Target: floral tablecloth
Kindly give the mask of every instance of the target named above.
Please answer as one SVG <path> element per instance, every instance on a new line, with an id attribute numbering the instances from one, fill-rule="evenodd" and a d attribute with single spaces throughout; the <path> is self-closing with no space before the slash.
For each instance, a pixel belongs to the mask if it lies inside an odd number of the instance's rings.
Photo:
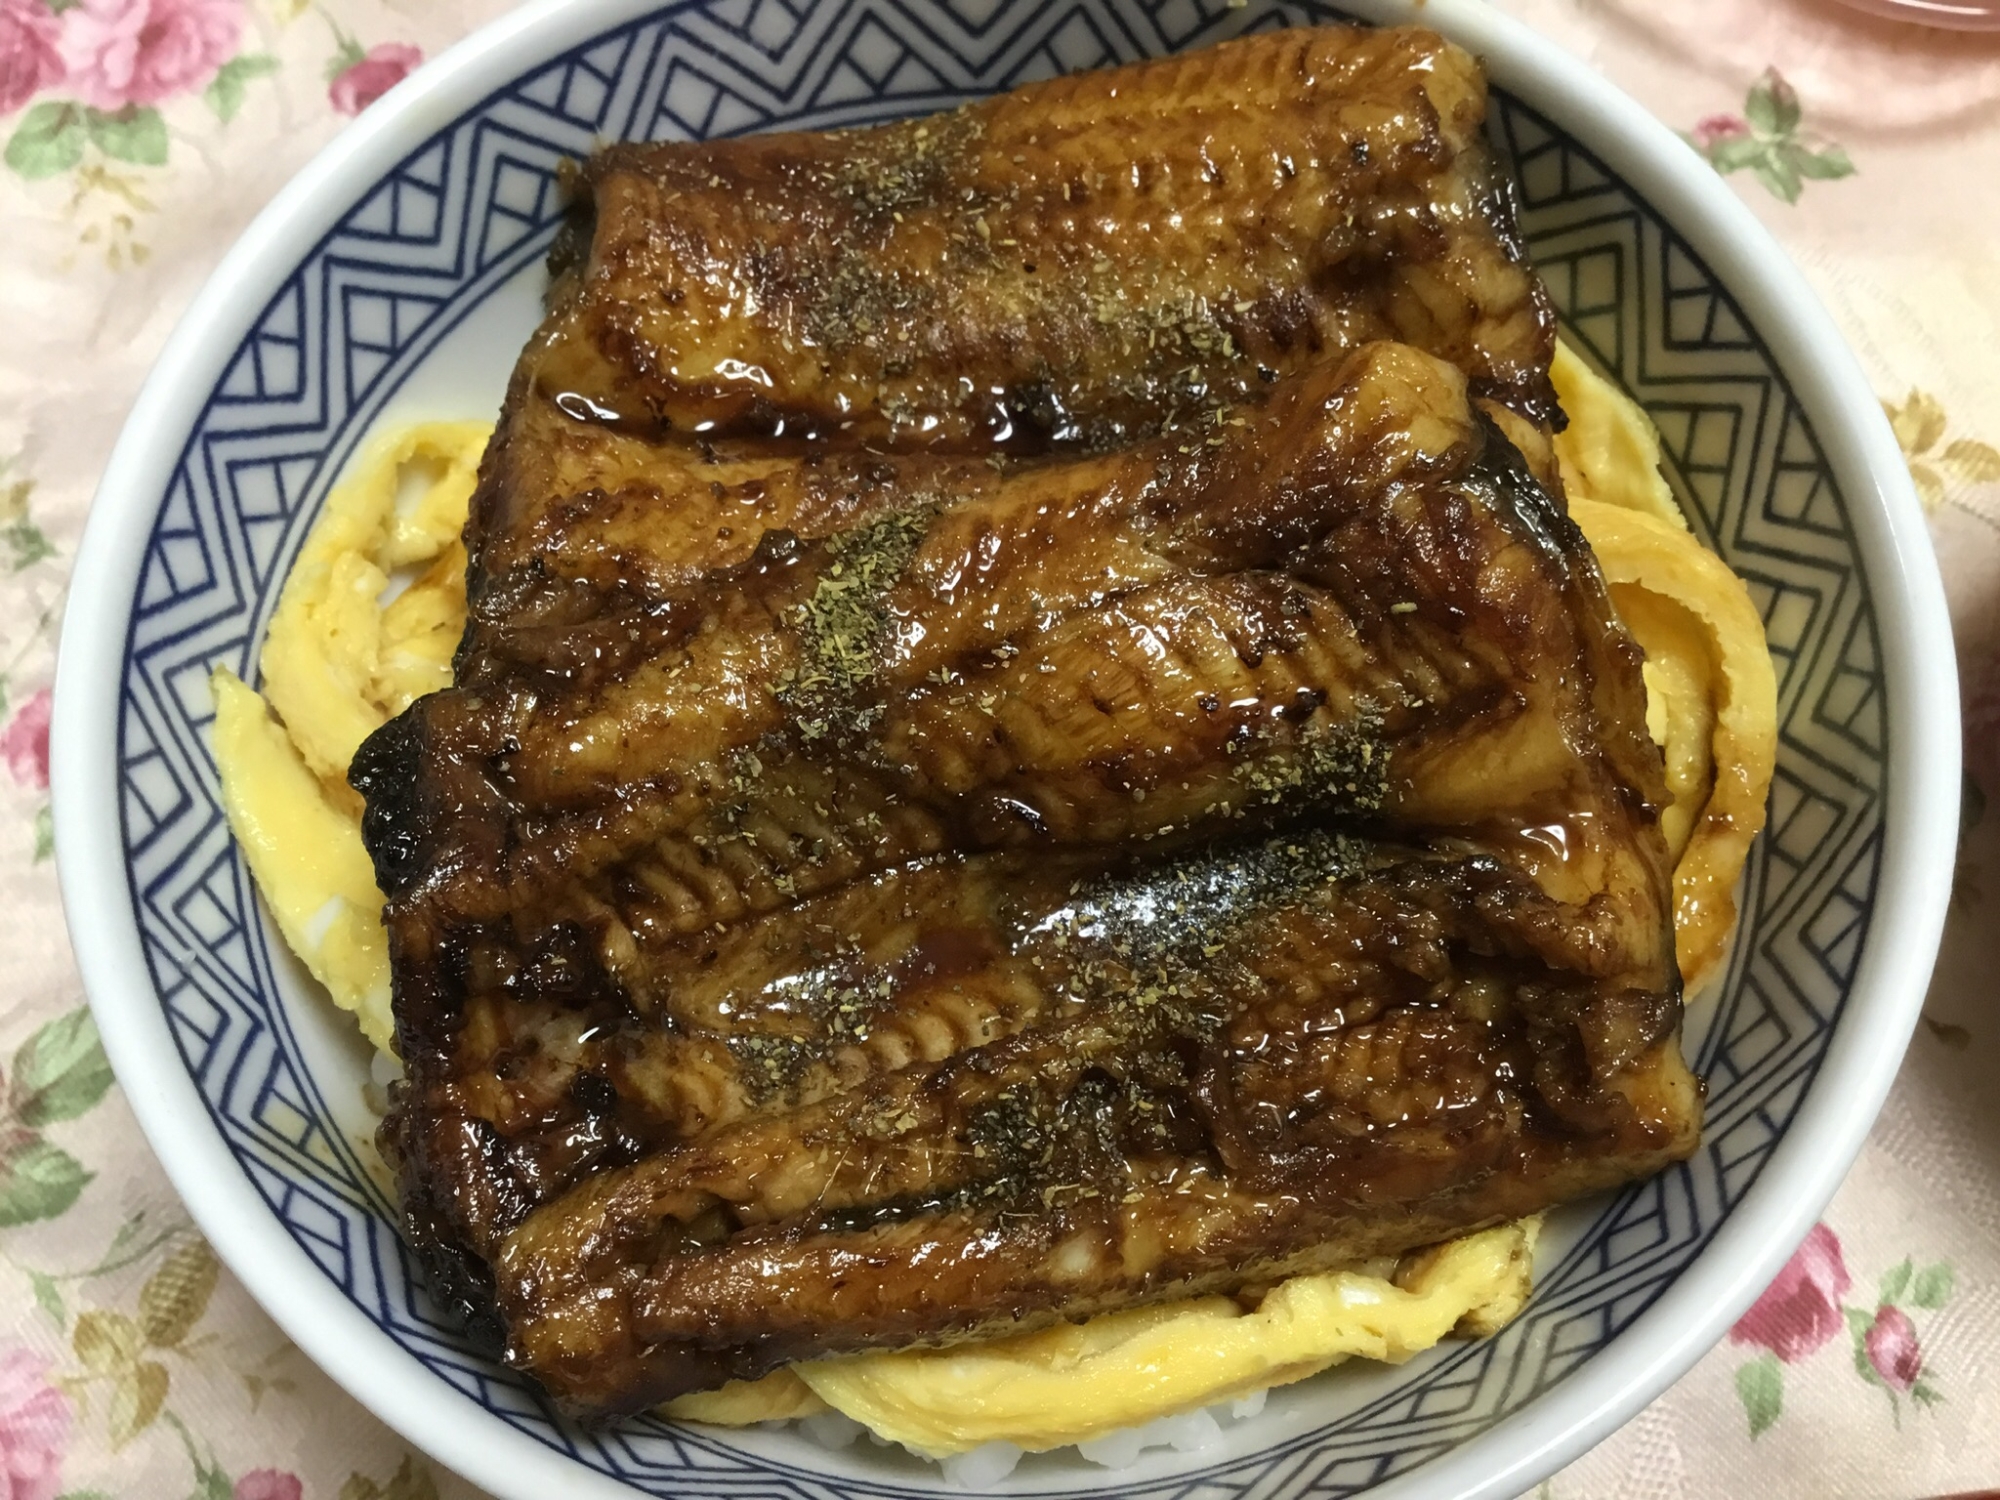
<path id="1" fill-rule="evenodd" d="M 117 1092 L 83 1003 L 59 913 L 47 804 L 49 686 L 67 573 L 102 462 L 158 348 L 201 281 L 253 214 L 317 148 L 417 63 L 506 7 L 493 0 L 0 0 L 0 847 L 0 1499 L 413 1500 L 473 1494 L 373 1421 L 288 1345 L 195 1235 Z M 2000 1019 L 1992 1005 L 1999 968 L 2000 801 L 2000 42 L 1871 20 L 1824 0 L 1498 0 L 1606 73 L 1685 134 L 1788 246 L 1846 331 L 1891 415 L 1929 513 L 1958 628 L 1968 767 L 1953 918 L 1923 1022 L 1888 1105 L 1844 1188 L 1774 1287 L 1694 1371 L 1611 1439 L 1537 1491 L 1547 1497 L 1915 1497 L 2000 1486 Z"/>

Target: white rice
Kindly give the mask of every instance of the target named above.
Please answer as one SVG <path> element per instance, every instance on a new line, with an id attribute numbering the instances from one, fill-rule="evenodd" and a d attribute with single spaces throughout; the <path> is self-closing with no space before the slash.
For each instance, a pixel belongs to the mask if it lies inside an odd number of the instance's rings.
<path id="1" fill-rule="evenodd" d="M 390 1084 L 403 1078 L 404 1070 L 400 1061 L 393 1053 L 378 1051 L 373 1054 L 370 1065 L 371 1081 L 378 1087 L 386 1090 Z"/>
<path id="2" fill-rule="evenodd" d="M 1080 1456 L 1103 1467 L 1118 1469 L 1131 1467 L 1145 1450 L 1155 1447 L 1170 1447 L 1179 1452 L 1197 1452 L 1221 1441 L 1221 1427 L 1209 1409 L 1198 1409 L 1184 1414 L 1160 1418 L 1139 1427 L 1119 1429 L 1076 1445 Z"/>
<path id="3" fill-rule="evenodd" d="M 959 1488 L 976 1492 L 989 1490 L 1010 1475 L 1025 1451 L 1010 1442 L 994 1441 L 961 1454 L 950 1455 L 939 1461 L 946 1482 Z"/>
<path id="4" fill-rule="evenodd" d="M 307 922 L 303 931 L 303 941 L 306 949 L 318 950 L 335 921 L 347 907 L 346 898 L 336 895 L 328 898 Z"/>
<path id="5" fill-rule="evenodd" d="M 862 1424 L 837 1411 L 828 1410 L 804 1417 L 799 1420 L 807 1435 L 824 1449 L 837 1450 L 851 1446 L 866 1429 Z"/>

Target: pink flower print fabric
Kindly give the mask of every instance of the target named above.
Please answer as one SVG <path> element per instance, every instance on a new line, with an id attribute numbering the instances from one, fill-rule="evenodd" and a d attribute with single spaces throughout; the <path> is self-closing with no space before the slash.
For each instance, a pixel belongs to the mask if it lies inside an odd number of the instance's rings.
<path id="1" fill-rule="evenodd" d="M 1704 117 L 1696 123 L 1692 132 L 1693 139 L 1699 149 L 1706 153 L 1719 142 L 1748 136 L 1751 132 L 1748 122 L 1736 114 L 1719 113 Z"/>
<path id="2" fill-rule="evenodd" d="M 11 776 L 20 785 L 39 790 L 49 786 L 49 747 L 52 700 L 50 690 L 43 687 L 27 699 L 0 733 L 0 758 L 4 758 Z"/>
<path id="3" fill-rule="evenodd" d="M 334 108 L 347 115 L 359 114 L 422 63 L 424 55 L 419 48 L 401 43 L 382 43 L 370 49 L 335 75 L 329 86 L 329 98 Z"/>
<path id="4" fill-rule="evenodd" d="M 231 1500 L 302 1500 L 303 1490 L 302 1482 L 296 1475 L 270 1468 L 248 1471 L 238 1479 L 232 1489 Z"/>
<path id="5" fill-rule="evenodd" d="M 1832 1340 L 1846 1325 L 1841 1301 L 1852 1285 L 1838 1239 L 1826 1225 L 1817 1223 L 1771 1285 L 1730 1332 L 1731 1341 L 1765 1347 L 1785 1363 L 1794 1363 Z"/>
<path id="6" fill-rule="evenodd" d="M 1909 1316 L 1895 1305 L 1883 1305 L 1864 1339 L 1865 1353 L 1875 1372 L 1892 1391 L 1907 1392 L 1914 1387 L 1923 1370 L 1923 1360 L 1916 1330 Z"/>
<path id="7" fill-rule="evenodd" d="M 0 1500 L 54 1500 L 61 1487 L 61 1468 L 71 1436 L 72 1414 L 67 1398 L 47 1380 L 48 1362 L 25 1348 L 15 1347 L 0 1354 Z"/>
<path id="8" fill-rule="evenodd" d="M 81 0 L 64 13 L 61 46 L 68 73 L 67 86 L 83 103 L 110 113 L 131 105 L 151 105 L 206 84 L 237 51 L 244 19 L 241 0 Z"/>
<path id="9" fill-rule="evenodd" d="M 56 15 L 40 0 L 0 0 L 0 115 L 11 113 L 28 102 L 36 93 L 62 80 L 66 69 L 59 44 L 61 31 Z"/>

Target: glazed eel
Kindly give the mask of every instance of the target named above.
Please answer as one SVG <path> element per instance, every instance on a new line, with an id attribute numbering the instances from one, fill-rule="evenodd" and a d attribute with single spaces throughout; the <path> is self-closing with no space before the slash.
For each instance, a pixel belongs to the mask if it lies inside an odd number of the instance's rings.
<path id="1" fill-rule="evenodd" d="M 453 681 L 364 744 L 351 772 L 387 903 L 403 1081 L 380 1137 L 434 1286 L 575 1412 L 611 1414 L 827 1352 L 963 1338 L 1407 1249 L 1650 1173 L 1694 1148 L 1700 1090 L 1681 1058 L 1659 755 L 1646 736 L 1639 659 L 1545 473 L 1552 324 L 1478 140 L 1485 88 L 1474 60 L 1425 31 L 1272 33 L 1185 57 L 1035 86 L 940 117 L 858 132 L 607 150 L 583 168 L 545 324 L 522 357 L 468 523 L 470 619 Z"/>

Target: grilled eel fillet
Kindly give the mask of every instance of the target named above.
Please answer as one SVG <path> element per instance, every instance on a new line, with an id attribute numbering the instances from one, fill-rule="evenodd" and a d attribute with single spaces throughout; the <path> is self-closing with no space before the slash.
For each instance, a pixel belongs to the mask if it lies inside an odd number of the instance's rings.
<path id="1" fill-rule="evenodd" d="M 1415 216 L 1464 171 L 1483 94 L 1464 56 L 1421 33 L 1309 32 L 1034 90 L 945 119 L 961 154 L 916 172 L 884 225 L 832 194 L 771 254 L 776 195 L 917 146 L 919 128 L 610 154 L 592 165 L 596 237 L 522 361 L 468 524 L 470 621 L 452 689 L 424 700 L 365 744 L 352 770 L 388 907 L 400 1051 L 408 1064 L 381 1139 L 432 1283 L 575 1412 L 612 1414 L 820 1353 L 969 1336 L 1401 1250 L 1645 1174 L 1693 1149 L 1700 1093 L 1680 1057 L 1659 757 L 1646 737 L 1637 653 L 1615 621 L 1587 546 L 1494 422 L 1533 452 L 1549 325 L 1538 292 L 1489 219 L 1430 215 L 1462 240 L 1340 259 L 1352 225 Z M 1069 292 L 1053 284 L 1025 311 L 1009 264 L 972 262 L 947 229 L 963 188 L 1009 173 L 1043 209 L 1009 223 L 1045 265 L 1111 265 L 1128 292 L 1194 276 L 1205 309 L 1267 277 L 1272 316 L 1178 348 L 1204 393 L 1183 405 L 1134 340 L 1038 338 Z M 821 343 L 798 310 L 843 263 L 841 223 L 882 235 L 871 263 L 954 288 L 927 365 L 851 331 Z M 1206 117 L 1213 190 L 1184 243 L 1151 218 L 1144 181 L 1084 216 L 1057 215 L 1026 167 L 1145 146 L 1146 170 L 1198 199 L 1203 138 L 1180 131 L 1182 96 Z M 1235 91 L 1294 133 L 1294 180 L 1236 172 L 1263 128 L 1217 103 Z M 1510 293 L 1410 327 L 1391 318 L 1416 276 Z M 1060 360 L 1069 425 L 994 416 L 965 392 L 1038 390 Z M 762 398 L 698 378 L 676 338 L 763 369 Z M 756 288 L 758 313 L 695 295 L 679 265 Z M 1418 119 L 1428 168 L 1392 178 L 1395 120 Z M 617 195 L 682 173 L 685 207 Z M 659 241 L 684 260 L 620 258 L 605 245 Z M 681 285 L 686 322 L 653 304 Z"/>
<path id="2" fill-rule="evenodd" d="M 1558 410 L 1548 378 L 1554 319 L 1513 233 L 1510 202 L 1481 139 L 1487 92 L 1477 59 L 1426 30 L 1319 28 L 1265 34 L 1176 57 L 1044 82 L 922 119 L 851 132 L 608 147 L 581 169 L 586 211 L 558 249 L 557 307 L 533 356 L 539 390 L 571 413 L 638 434 L 822 436 L 1025 453 L 1075 443 L 1111 448 L 1373 338 L 1425 346 L 1469 372 L 1475 391 L 1546 423 Z"/>

